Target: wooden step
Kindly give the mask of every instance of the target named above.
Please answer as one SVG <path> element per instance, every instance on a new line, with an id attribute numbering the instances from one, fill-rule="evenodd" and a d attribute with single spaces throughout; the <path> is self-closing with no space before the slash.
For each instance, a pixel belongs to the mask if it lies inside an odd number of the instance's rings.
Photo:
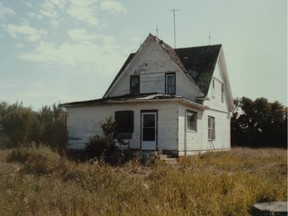
<path id="1" fill-rule="evenodd" d="M 169 156 L 170 155 L 163 154 L 159 154 L 161 155 L 158 155 L 160 160 L 162 160 L 168 163 L 176 163 L 177 162 L 177 158 Z"/>

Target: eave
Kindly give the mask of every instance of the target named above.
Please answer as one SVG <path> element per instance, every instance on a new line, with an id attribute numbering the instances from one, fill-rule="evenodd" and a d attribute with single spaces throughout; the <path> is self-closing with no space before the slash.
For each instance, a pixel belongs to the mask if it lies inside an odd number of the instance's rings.
<path id="1" fill-rule="evenodd" d="M 203 110 L 208 109 L 206 108 L 208 107 L 198 103 L 182 97 L 181 96 L 171 95 L 152 93 L 154 94 L 145 94 L 139 95 L 135 97 L 131 97 L 131 95 L 125 95 L 125 96 L 109 98 L 92 100 L 86 101 L 81 101 L 62 104 L 61 105 L 62 107 L 67 108 L 79 107 L 98 106 L 108 105 L 121 104 L 125 104 L 146 103 L 170 103 L 172 102 L 184 104 L 190 106 L 192 106 L 198 109 Z"/>

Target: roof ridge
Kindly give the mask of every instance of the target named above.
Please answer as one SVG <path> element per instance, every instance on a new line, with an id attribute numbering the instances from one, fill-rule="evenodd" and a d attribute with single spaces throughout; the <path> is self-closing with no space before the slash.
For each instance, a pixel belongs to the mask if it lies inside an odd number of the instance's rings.
<path id="1" fill-rule="evenodd" d="M 222 44 L 216 44 L 212 45 L 206 45 L 192 46 L 188 47 L 176 48 L 175 50 L 191 49 L 204 48 L 212 47 L 223 46 L 223 44 Z"/>
<path id="2" fill-rule="evenodd" d="M 182 70 L 184 71 L 182 72 L 187 72 L 187 71 L 184 65 L 174 49 L 169 45 L 163 41 L 161 40 L 160 39 L 159 43 L 162 48 L 170 57 L 181 69 Z"/>

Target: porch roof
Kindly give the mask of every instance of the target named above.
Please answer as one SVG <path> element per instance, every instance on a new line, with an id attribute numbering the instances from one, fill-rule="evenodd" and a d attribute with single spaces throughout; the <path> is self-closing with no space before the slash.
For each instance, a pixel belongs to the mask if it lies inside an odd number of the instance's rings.
<path id="1" fill-rule="evenodd" d="M 173 101 L 183 103 L 189 105 L 191 105 L 199 109 L 203 110 L 207 108 L 207 107 L 203 105 L 190 100 L 181 96 L 155 93 L 148 93 L 150 94 L 145 94 L 133 95 L 129 94 L 121 96 L 105 98 L 90 100 L 83 101 L 79 101 L 68 103 L 61 104 L 62 107 L 66 108 L 77 107 L 90 106 L 101 105 L 110 104 L 131 103 L 137 103 L 166 102 L 170 101 L 171 102 Z"/>

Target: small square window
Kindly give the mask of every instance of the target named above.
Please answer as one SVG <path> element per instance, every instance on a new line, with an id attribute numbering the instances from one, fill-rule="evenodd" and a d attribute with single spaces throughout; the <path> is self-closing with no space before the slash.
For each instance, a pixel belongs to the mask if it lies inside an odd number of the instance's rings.
<path id="1" fill-rule="evenodd" d="M 187 110 L 187 129 L 193 131 L 197 131 L 197 112 L 195 112 Z"/>

